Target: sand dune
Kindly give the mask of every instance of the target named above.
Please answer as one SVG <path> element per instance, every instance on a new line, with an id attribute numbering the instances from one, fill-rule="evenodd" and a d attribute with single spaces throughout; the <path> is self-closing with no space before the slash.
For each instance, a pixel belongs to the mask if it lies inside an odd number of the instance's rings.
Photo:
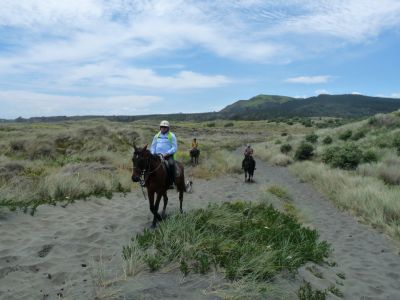
<path id="1" fill-rule="evenodd" d="M 115 194 L 112 200 L 93 198 L 66 206 L 41 206 L 33 217 L 28 214 L 4 211 L 0 213 L 0 299 L 57 299 L 61 297 L 68 299 L 175 299 L 213 299 L 217 297 L 202 292 L 214 283 L 221 280 L 219 274 L 191 275 L 183 281 L 178 270 L 173 268 L 154 273 L 144 272 L 134 277 L 124 278 L 121 257 L 122 246 L 127 244 L 132 236 L 150 225 L 151 215 L 142 193 L 138 190 L 127 195 Z M 346 299 L 400 299 L 400 259 L 395 244 L 369 227 L 359 223 L 347 214 L 341 212 L 308 185 L 291 176 L 285 168 L 268 166 L 258 161 L 254 184 L 244 184 L 242 176 L 234 175 L 211 180 L 196 180 L 192 194 L 185 194 L 184 210 L 204 207 L 210 202 L 219 202 L 235 200 L 256 200 L 262 196 L 260 189 L 272 184 L 283 186 L 291 193 L 294 203 L 309 224 L 320 231 L 321 237 L 331 243 L 334 250 L 329 260 L 336 262 L 337 266 L 309 264 L 300 269 L 296 278 L 284 283 L 289 287 L 287 296 L 290 297 L 304 278 L 316 287 L 325 288 L 333 283 L 343 292 Z M 170 191 L 169 211 L 177 210 L 178 206 L 178 195 Z M 345 279 L 338 278 L 337 273 L 345 273 Z M 321 273 L 323 278 L 315 277 L 315 270 Z M 281 200 L 273 199 L 274 204 L 279 206 Z"/>

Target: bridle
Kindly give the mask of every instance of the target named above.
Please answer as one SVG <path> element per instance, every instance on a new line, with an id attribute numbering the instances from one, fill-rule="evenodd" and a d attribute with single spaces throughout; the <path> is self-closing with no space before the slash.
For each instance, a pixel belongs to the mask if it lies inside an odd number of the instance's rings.
<path id="1" fill-rule="evenodd" d="M 140 186 L 141 186 L 144 197 L 146 200 L 146 197 L 144 191 L 144 187 L 146 186 L 146 182 L 151 174 L 157 171 L 162 165 L 163 161 L 163 158 L 160 154 L 160 160 L 161 158 L 159 165 L 152 170 L 150 170 L 151 166 L 152 159 L 154 156 L 152 153 L 146 160 L 145 164 L 146 166 L 145 168 L 141 169 L 134 165 L 133 164 L 133 169 L 139 171 L 140 171 L 139 182 Z M 143 160 L 145 159 L 141 158 L 139 159 Z"/>

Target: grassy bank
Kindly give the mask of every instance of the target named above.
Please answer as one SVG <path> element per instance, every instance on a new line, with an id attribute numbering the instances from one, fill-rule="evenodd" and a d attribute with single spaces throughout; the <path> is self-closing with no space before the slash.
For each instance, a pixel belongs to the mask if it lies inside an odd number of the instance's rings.
<path id="1" fill-rule="evenodd" d="M 347 124 L 333 128 L 326 128 L 313 131 L 307 134 L 297 134 L 273 137 L 267 141 L 255 145 L 255 151 L 258 157 L 271 163 L 285 166 L 294 163 L 291 169 L 296 175 L 306 181 L 313 183 L 319 190 L 340 207 L 350 211 L 373 226 L 379 228 L 398 240 L 400 239 L 400 207 L 399 203 L 400 187 L 400 111 L 387 114 L 380 114 L 364 120 Z"/>

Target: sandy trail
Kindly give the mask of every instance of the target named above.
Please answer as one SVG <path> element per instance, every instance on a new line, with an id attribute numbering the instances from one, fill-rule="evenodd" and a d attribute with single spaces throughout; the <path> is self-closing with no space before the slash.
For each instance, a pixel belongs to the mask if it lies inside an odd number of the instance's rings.
<path id="1" fill-rule="evenodd" d="M 144 272 L 135 277 L 125 280 L 121 278 L 122 270 L 121 251 L 123 245 L 127 245 L 134 234 L 149 226 L 152 218 L 141 191 L 137 190 L 126 195 L 115 194 L 112 200 L 95 198 L 76 202 L 64 208 L 60 206 L 40 206 L 34 217 L 20 212 L 0 212 L 0 299 L 57 299 L 61 297 L 68 299 L 107 299 L 113 296 L 117 299 L 216 299 L 211 295 L 206 295 L 202 292 L 219 276 L 212 273 L 206 276 L 192 275 L 182 281 L 178 271 L 162 270 L 156 273 Z M 346 299 L 400 299 L 400 257 L 394 243 L 365 225 L 356 222 L 353 217 L 339 211 L 309 185 L 301 182 L 290 174 L 286 168 L 269 166 L 258 160 L 254 184 L 245 184 L 241 175 L 224 176 L 210 181 L 196 179 L 192 194 L 184 194 L 184 210 L 204 207 L 210 202 L 218 202 L 238 200 L 256 200 L 263 196 L 262 190 L 273 184 L 285 187 L 291 194 L 295 205 L 308 222 L 320 232 L 322 238 L 331 243 L 334 251 L 330 259 L 339 265 L 334 267 L 316 266 L 323 275 L 322 279 L 316 277 L 304 267 L 300 269 L 297 281 L 305 279 L 322 288 L 339 280 L 343 285 L 336 285 L 343 292 Z M 169 192 L 169 203 L 168 208 L 170 212 L 178 208 L 178 194 Z M 104 289 L 102 278 L 116 279 L 116 284 Z M 346 280 L 339 279 L 336 273 L 345 273 Z M 272 203 L 279 206 L 279 199 L 272 199 Z"/>

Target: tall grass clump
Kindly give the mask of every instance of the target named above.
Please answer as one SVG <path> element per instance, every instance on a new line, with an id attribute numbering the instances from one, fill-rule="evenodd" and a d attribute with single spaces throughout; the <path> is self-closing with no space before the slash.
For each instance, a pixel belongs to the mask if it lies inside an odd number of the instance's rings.
<path id="1" fill-rule="evenodd" d="M 214 152 L 213 151 L 212 155 L 204 157 L 206 155 L 200 156 L 201 163 L 192 170 L 192 175 L 199 178 L 212 178 L 212 177 L 230 173 L 241 173 L 241 156 L 226 150 L 218 150 Z"/>
<path id="2" fill-rule="evenodd" d="M 204 274 L 213 268 L 222 271 L 227 279 L 234 281 L 242 280 L 261 283 L 272 278 L 283 270 L 294 271 L 309 260 L 320 264 L 329 253 L 329 245 L 324 241 L 318 241 L 318 233 L 314 230 L 302 227 L 295 219 L 276 210 L 270 205 L 239 202 L 225 203 L 221 205 L 211 204 L 205 209 L 194 210 L 186 214 L 178 214 L 161 223 L 156 230 L 146 230 L 133 238 L 131 244 L 123 248 L 123 258 L 129 262 L 133 256 L 142 257 L 150 270 L 155 270 L 172 263 L 178 264 L 184 275 L 192 272 Z"/>
<path id="3" fill-rule="evenodd" d="M 349 210 L 355 215 L 362 218 L 367 222 L 376 227 L 380 228 L 396 239 L 400 240 L 400 204 L 399 200 L 400 190 L 400 186 L 388 186 L 381 180 L 375 177 L 358 175 L 356 173 L 338 169 L 333 169 L 323 164 L 319 164 L 311 162 L 303 162 L 292 165 L 291 169 L 297 176 L 304 180 L 312 183 L 324 194 L 341 208 Z"/>

